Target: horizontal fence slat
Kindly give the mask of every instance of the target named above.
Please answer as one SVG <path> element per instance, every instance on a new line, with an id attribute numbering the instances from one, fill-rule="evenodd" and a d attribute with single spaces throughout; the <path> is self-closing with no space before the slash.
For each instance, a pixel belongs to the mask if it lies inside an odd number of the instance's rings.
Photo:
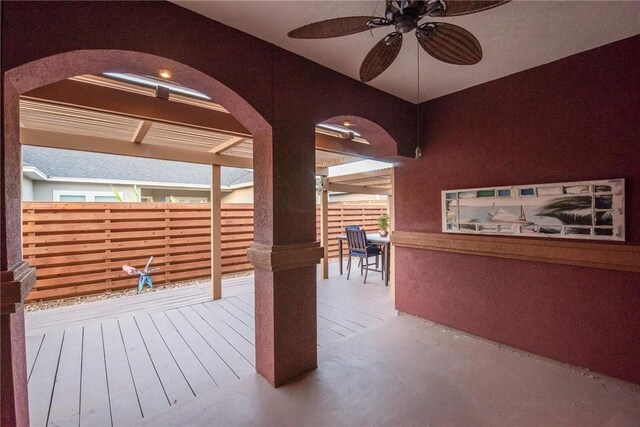
<path id="1" fill-rule="evenodd" d="M 210 205 L 203 203 L 186 204 L 168 203 L 119 203 L 23 202 L 23 254 L 31 265 L 37 268 L 37 282 L 26 301 L 74 297 L 137 287 L 137 277 L 127 275 L 122 269 L 123 263 L 142 269 L 150 257 L 154 257 L 152 265 L 160 270 L 151 275 L 155 284 L 210 278 L 211 249 L 210 244 Z M 221 233 L 222 273 L 232 273 L 253 270 L 246 256 L 247 249 L 253 240 L 253 204 L 228 204 L 221 207 Z M 343 234 L 345 225 L 359 224 L 369 232 L 377 231 L 377 218 L 387 211 L 386 205 L 331 204 L 329 210 L 329 257 L 338 256 L 337 236 Z M 319 229 L 320 210 L 316 208 L 316 217 Z"/>

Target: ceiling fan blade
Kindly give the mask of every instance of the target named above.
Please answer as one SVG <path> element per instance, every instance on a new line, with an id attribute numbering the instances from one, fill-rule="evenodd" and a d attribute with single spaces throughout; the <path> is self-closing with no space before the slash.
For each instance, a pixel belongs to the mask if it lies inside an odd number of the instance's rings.
<path id="1" fill-rule="evenodd" d="M 470 65 L 478 63 L 482 58 L 482 49 L 480 44 L 473 34 L 466 30 L 458 26 L 446 23 L 436 22 L 431 22 L 420 25 L 416 30 L 416 36 L 421 47 L 429 54 L 438 60 L 452 64 L 461 65 Z"/>
<path id="2" fill-rule="evenodd" d="M 369 52 L 363 61 L 360 68 L 360 77 L 361 81 L 366 82 L 371 81 L 387 69 L 393 62 L 397 56 L 402 46 L 402 33 L 394 32 L 386 36 L 375 45 Z"/>
<path id="3" fill-rule="evenodd" d="M 457 16 L 475 13 L 479 12 L 499 6 L 509 2 L 511 0 L 444 0 L 445 5 L 445 9 L 443 13 L 439 15 L 448 17 L 453 16 Z"/>
<path id="4" fill-rule="evenodd" d="M 369 16 L 354 16 L 350 17 L 336 18 L 317 22 L 306 25 L 293 30 L 288 33 L 288 37 L 302 39 L 317 39 L 339 37 L 366 31 L 373 27 L 388 25 L 390 24 L 385 19 Z M 371 28 L 368 24 L 371 21 L 375 23 Z"/>

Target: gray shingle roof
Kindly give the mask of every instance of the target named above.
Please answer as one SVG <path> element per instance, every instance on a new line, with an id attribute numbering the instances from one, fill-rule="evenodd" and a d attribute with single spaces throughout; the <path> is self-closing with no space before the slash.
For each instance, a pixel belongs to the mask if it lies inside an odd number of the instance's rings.
<path id="1" fill-rule="evenodd" d="M 148 182 L 211 185 L 211 168 L 207 165 L 115 155 L 31 146 L 24 145 L 23 150 L 23 165 L 35 166 L 49 177 L 55 177 Z M 221 172 L 222 185 L 225 186 L 253 182 L 253 172 L 245 169 L 222 167 Z"/>

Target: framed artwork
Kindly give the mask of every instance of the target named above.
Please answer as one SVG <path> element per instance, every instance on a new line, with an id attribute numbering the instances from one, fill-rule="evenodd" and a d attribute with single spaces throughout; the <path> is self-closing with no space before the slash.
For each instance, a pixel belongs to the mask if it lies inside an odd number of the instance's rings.
<path id="1" fill-rule="evenodd" d="M 624 214 L 624 178 L 610 180 L 588 181 L 566 183 L 510 186 L 442 191 L 442 222 L 443 232 L 503 235 L 619 241 L 625 241 Z"/>

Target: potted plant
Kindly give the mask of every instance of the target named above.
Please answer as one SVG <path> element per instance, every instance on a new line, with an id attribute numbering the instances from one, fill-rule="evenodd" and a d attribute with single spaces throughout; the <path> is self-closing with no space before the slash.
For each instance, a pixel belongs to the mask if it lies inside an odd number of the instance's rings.
<path id="1" fill-rule="evenodd" d="M 389 218 L 388 214 L 384 214 L 379 217 L 378 216 L 377 222 L 379 229 L 379 233 L 381 237 L 385 237 L 388 235 L 389 223 Z"/>

